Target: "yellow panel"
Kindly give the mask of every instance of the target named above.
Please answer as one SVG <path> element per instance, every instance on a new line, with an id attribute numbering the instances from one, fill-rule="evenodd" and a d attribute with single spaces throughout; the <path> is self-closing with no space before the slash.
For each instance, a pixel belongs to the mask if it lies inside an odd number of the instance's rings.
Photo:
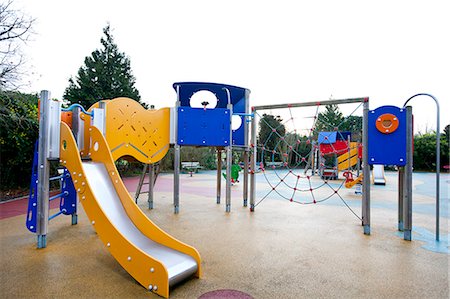
<path id="1" fill-rule="evenodd" d="M 166 154 L 169 148 L 170 128 L 170 108 L 164 108 L 157 110 L 147 110 L 141 106 L 138 102 L 132 99 L 122 97 L 111 100 L 105 100 L 106 106 L 106 139 L 111 150 L 114 160 L 127 155 L 132 156 L 141 162 L 149 164 L 160 161 Z M 99 103 L 95 103 L 90 109 L 99 107 Z"/>
<path id="2" fill-rule="evenodd" d="M 143 252 L 132 243 L 114 227 L 98 203 L 92 191 L 92 187 L 86 179 L 76 143 L 70 129 L 65 123 L 61 123 L 61 156 L 60 161 L 71 173 L 79 199 L 96 231 L 102 241 L 113 256 L 130 275 L 143 286 L 147 289 L 150 284 L 158 286 L 157 294 L 167 298 L 169 294 L 169 286 L 167 270 L 161 262 Z M 163 231 L 145 216 L 130 196 L 117 173 L 111 154 L 105 139 L 96 127 L 91 128 L 92 145 L 97 144 L 90 149 L 92 160 L 104 164 L 115 186 L 116 191 L 127 213 L 136 226 L 149 238 L 166 246 L 190 255 L 197 261 L 198 267 L 197 277 L 201 275 L 201 261 L 198 252 L 192 247 L 178 241 Z M 152 267 L 154 272 L 149 272 Z"/>
<path id="3" fill-rule="evenodd" d="M 358 154 L 358 143 L 356 142 L 351 142 L 350 145 L 350 153 L 347 152 L 339 156 L 338 157 L 338 163 L 340 163 L 348 159 L 350 155 L 350 157 L 351 157 L 357 154 Z"/>
<path id="4" fill-rule="evenodd" d="M 355 155 L 349 160 L 346 160 L 344 161 L 338 165 L 338 169 L 339 171 L 343 170 L 346 170 L 350 168 L 358 163 L 358 157 L 359 156 Z M 349 162 L 350 161 L 350 164 Z"/>

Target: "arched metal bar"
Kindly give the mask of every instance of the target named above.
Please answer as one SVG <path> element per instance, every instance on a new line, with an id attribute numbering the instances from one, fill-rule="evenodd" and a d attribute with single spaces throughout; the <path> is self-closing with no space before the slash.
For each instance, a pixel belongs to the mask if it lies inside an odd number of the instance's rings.
<path id="1" fill-rule="evenodd" d="M 430 97 L 435 101 L 436 105 L 437 117 L 436 115 L 437 120 L 436 129 L 436 241 L 439 241 L 440 238 L 439 233 L 440 227 L 439 229 L 440 206 L 440 107 L 437 98 L 430 94 L 426 93 L 421 93 L 414 95 L 405 101 L 403 107 L 405 108 L 410 100 L 416 97 L 421 96 L 426 96 Z"/>

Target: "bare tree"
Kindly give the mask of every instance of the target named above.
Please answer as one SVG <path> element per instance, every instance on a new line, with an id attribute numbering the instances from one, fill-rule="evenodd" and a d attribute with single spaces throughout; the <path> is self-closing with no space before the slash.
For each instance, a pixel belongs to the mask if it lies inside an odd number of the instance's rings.
<path id="1" fill-rule="evenodd" d="M 19 86 L 20 78 L 22 74 L 21 67 L 24 62 L 24 57 L 21 48 L 28 40 L 32 32 L 31 29 L 35 21 L 35 20 L 24 13 L 12 7 L 13 0 L 10 0 L 5 3 L 0 3 L 0 89 L 17 89 Z"/>

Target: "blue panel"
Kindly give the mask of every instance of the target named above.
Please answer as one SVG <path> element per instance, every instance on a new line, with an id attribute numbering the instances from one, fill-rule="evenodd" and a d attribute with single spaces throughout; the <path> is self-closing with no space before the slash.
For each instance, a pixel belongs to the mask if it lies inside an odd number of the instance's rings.
<path id="1" fill-rule="evenodd" d="M 208 109 L 184 107 L 178 107 L 178 134 L 177 143 L 180 145 L 205 146 L 229 146 L 230 122 L 230 110 L 222 108 Z"/>
<path id="2" fill-rule="evenodd" d="M 61 192 L 66 195 L 61 196 L 60 206 L 60 210 L 63 214 L 68 215 L 75 214 L 77 210 L 76 203 L 77 194 L 69 171 L 65 168 L 64 169 Z"/>
<path id="3" fill-rule="evenodd" d="M 336 142 L 337 136 L 337 132 L 319 132 L 318 139 L 318 143 L 321 144 L 332 144 Z"/>
<path id="4" fill-rule="evenodd" d="M 246 117 L 240 116 L 239 117 L 241 118 L 242 124 L 237 130 L 233 130 L 232 136 L 233 140 L 233 145 L 239 145 L 244 146 L 245 144 L 245 132 L 248 125 L 246 122 Z M 236 113 L 246 113 L 245 108 L 246 110 L 246 101 L 244 97 L 243 99 L 233 105 L 233 112 Z"/>
<path id="5" fill-rule="evenodd" d="M 351 136 L 351 132 L 345 131 L 341 131 L 337 132 L 337 140 L 342 140 L 347 141 L 349 136 L 350 138 Z"/>
<path id="6" fill-rule="evenodd" d="M 392 165 L 402 166 L 406 165 L 406 110 L 393 106 L 382 106 L 374 110 L 369 111 L 368 122 L 368 153 L 369 159 L 368 163 L 371 165 L 375 164 Z M 389 134 L 381 133 L 376 127 L 377 119 L 382 115 L 387 113 L 392 114 L 396 116 L 399 122 L 398 129 Z"/>

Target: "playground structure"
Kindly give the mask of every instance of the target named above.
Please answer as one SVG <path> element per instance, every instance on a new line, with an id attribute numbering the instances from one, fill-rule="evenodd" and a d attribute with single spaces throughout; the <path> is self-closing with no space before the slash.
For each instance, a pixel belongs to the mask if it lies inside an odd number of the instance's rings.
<path id="1" fill-rule="evenodd" d="M 352 99 L 332 100 L 317 102 L 294 103 L 258 106 L 251 107 L 255 116 L 252 125 L 251 144 L 255 153 L 252 157 L 252 166 L 256 160 L 258 149 L 261 153 L 261 160 L 263 160 L 264 153 L 268 152 L 274 158 L 275 154 L 281 157 L 289 157 L 292 152 L 299 162 L 295 165 L 294 169 L 290 169 L 287 162 L 283 163 L 287 171 L 286 174 L 277 175 L 279 182 L 275 183 L 268 182 L 272 188 L 261 200 L 255 203 L 256 193 L 251 189 L 250 204 L 252 210 L 272 192 L 278 193 L 277 188 L 280 184 L 287 185 L 292 190 L 291 194 L 282 197 L 292 202 L 304 204 L 321 202 L 336 194 L 345 202 L 338 192 L 342 185 L 335 189 L 327 180 L 337 178 L 339 170 L 345 170 L 357 164 L 359 147 L 357 143 L 351 143 L 350 133 L 339 132 L 337 127 L 334 132 L 315 132 L 315 121 L 308 131 L 308 138 L 305 143 L 311 147 L 309 151 L 305 156 L 296 151 L 295 144 L 302 144 L 300 138 L 294 139 L 291 143 L 287 142 L 287 136 L 278 136 L 281 143 L 285 144 L 286 152 L 277 152 L 273 149 L 266 148 L 264 144 L 258 144 L 256 139 L 258 118 L 263 111 L 278 111 L 278 109 L 289 109 L 289 121 L 294 122 L 292 109 L 306 107 L 316 107 L 316 114 L 312 119 L 317 120 L 319 107 L 328 105 L 349 104 L 358 104 L 364 108 L 362 138 L 362 165 L 363 179 L 362 218 L 352 211 L 361 221 L 364 228 L 364 234 L 370 234 L 370 170 L 368 160 L 365 156 L 367 152 L 367 115 L 369 108 L 369 98 L 353 98 Z M 314 195 L 315 190 L 328 185 L 331 195 L 323 199 L 317 199 Z M 326 167 L 325 158 L 327 154 L 332 154 L 335 162 L 331 169 Z M 325 180 L 317 186 L 312 185 L 312 178 L 316 173 Z M 303 194 L 310 194 L 311 202 L 296 201 L 296 195 L 304 198 Z M 300 167 L 304 163 L 304 174 L 295 173 L 295 168 Z M 313 141 L 314 133 L 317 133 L 318 139 Z M 290 177 L 294 178 L 293 182 L 287 183 Z M 276 134 L 276 128 L 269 128 Z M 311 168 L 311 174 L 306 172 Z M 340 169 L 339 163 L 343 164 Z M 298 131 L 294 130 L 296 136 Z M 342 160 L 339 162 L 338 157 Z"/>
<path id="2" fill-rule="evenodd" d="M 323 202 L 333 196 L 338 196 L 342 201 L 362 223 L 364 234 L 370 234 L 370 166 L 374 167 L 374 179 L 381 176 L 384 180 L 384 165 L 395 165 L 399 168 L 398 221 L 398 229 L 403 232 L 404 240 L 411 240 L 412 220 L 412 122 L 412 108 L 408 106 L 400 108 L 392 106 L 383 106 L 373 110 L 369 110 L 369 98 L 353 98 L 352 99 L 332 100 L 316 102 L 295 103 L 255 106 L 251 108 L 255 116 L 252 125 L 251 144 L 253 153 L 251 165 L 255 164 L 258 150 L 262 161 L 265 154 L 269 154 L 274 162 L 274 157 L 278 156 L 284 161 L 293 154 L 300 162 L 291 169 L 286 162 L 282 163 L 285 171 L 277 173 L 276 168 L 272 167 L 274 174 L 271 181 L 268 174 L 263 171 L 270 188 L 266 195 L 256 202 L 256 191 L 252 188 L 250 192 L 250 206 L 252 210 L 272 193 L 292 202 L 303 204 Z M 258 117 L 261 118 L 262 111 L 280 111 L 277 109 L 288 109 L 290 117 L 287 122 L 294 120 L 292 109 L 304 107 L 317 107 L 314 118 L 316 121 L 318 108 L 325 105 L 351 104 L 358 103 L 363 106 L 361 144 L 351 142 L 348 134 L 339 132 L 339 126 L 334 128 L 334 132 L 324 132 L 319 135 L 320 140 L 313 140 L 314 126 L 309 129 L 307 144 L 310 144 L 311 151 L 305 156 L 295 151 L 295 145 L 302 143 L 299 139 L 288 142 L 288 134 L 280 135 L 275 127 L 269 127 L 279 138 L 279 143 L 284 144 L 285 152 L 279 151 L 273 148 L 267 148 L 262 140 L 257 143 L 257 131 Z M 362 182 L 362 216 L 360 217 L 349 207 L 339 192 L 342 186 L 351 187 Z M 322 199 L 315 198 L 314 190 L 328 185 L 330 189 L 330 195 Z M 362 174 L 350 179 L 349 170 L 352 166 L 359 166 L 359 159 L 362 159 Z M 327 179 L 337 178 L 340 169 L 348 179 L 335 187 Z M 326 154 L 335 154 L 335 163 L 331 169 L 327 168 L 323 160 Z M 312 185 L 312 178 L 316 173 L 320 174 L 324 182 L 318 185 Z M 296 200 L 296 195 L 300 196 L 310 193 L 311 201 L 307 202 Z M 440 202 L 437 194 L 436 203 L 437 208 L 436 239 L 439 240 L 438 206 Z M 276 188 L 281 185 L 291 190 L 291 194 L 281 194 Z M 301 167 L 301 162 L 305 164 L 303 175 L 295 172 L 295 168 Z M 254 176 L 251 176 L 251 187 L 254 183 Z M 387 144 L 390 150 L 385 150 Z M 311 168 L 311 174 L 306 172 Z M 320 153 L 321 147 L 324 152 Z"/>
<path id="3" fill-rule="evenodd" d="M 318 137 L 318 141 L 319 146 L 316 150 L 319 159 L 313 159 L 313 169 L 320 169 L 320 177 L 328 179 L 337 179 L 339 175 L 339 171 L 350 170 L 353 166 L 357 166 L 357 176 L 359 176 L 359 171 L 360 161 L 362 157 L 362 149 L 360 143 L 356 142 L 351 142 L 351 132 L 319 132 Z M 325 159 L 329 155 L 334 161 L 332 167 L 327 167 Z"/>
<path id="4" fill-rule="evenodd" d="M 200 256 L 196 249 L 177 240 L 163 231 L 150 220 L 145 215 L 134 202 L 121 180 L 114 163 L 120 157 L 129 155 L 144 163 L 156 163 L 167 153 L 169 146 L 169 108 L 156 111 L 147 111 L 134 100 L 122 98 L 98 103 L 87 112 L 81 107 L 74 106 L 72 112 L 70 124 L 61 121 L 61 103 L 50 99 L 49 91 L 42 91 L 40 99 L 40 133 L 38 155 L 37 201 L 27 218 L 36 221 L 34 226 L 38 239 L 38 248 L 46 248 L 46 236 L 48 231 L 49 211 L 48 181 L 51 160 L 57 161 L 70 172 L 76 194 L 98 235 L 112 255 L 126 271 L 148 290 L 165 297 L 169 296 L 169 287 L 194 275 L 200 278 L 201 274 Z"/>
<path id="5" fill-rule="evenodd" d="M 151 174 L 155 164 L 164 157 L 173 143 L 175 150 L 174 211 L 179 213 L 179 191 L 180 153 L 181 145 L 208 146 L 217 147 L 219 165 L 223 148 L 227 150 L 227 174 L 226 211 L 230 213 L 231 201 L 231 151 L 233 145 L 246 152 L 248 140 L 247 130 L 248 90 L 233 86 L 209 83 L 174 83 L 177 96 L 176 107 L 156 110 L 147 110 L 134 100 L 121 98 L 97 102 L 88 111 L 76 104 L 66 109 L 61 109 L 61 102 L 50 100 L 49 92 L 42 90 L 40 98 L 40 129 L 30 196 L 27 227 L 38 236 L 37 248 L 45 248 L 49 220 L 61 214 L 73 215 L 72 224 L 76 224 L 76 197 L 80 201 L 98 235 L 114 257 L 128 273 L 147 289 L 167 298 L 170 287 L 191 276 L 201 277 L 200 256 L 196 249 L 177 240 L 163 231 L 144 215 L 130 196 L 118 174 L 114 161 L 124 156 L 130 156 L 145 164 Z M 64 180 L 62 193 L 49 198 L 50 161 L 58 161 L 64 168 L 64 174 L 56 178 Z M 217 95 L 217 108 L 213 109 L 190 107 L 189 100 L 198 90 L 208 90 Z M 49 201 L 61 196 L 61 211 L 56 215 L 49 216 Z M 232 129 L 233 106 L 241 125 Z M 222 175 L 219 166 L 218 175 L 217 203 L 220 203 L 220 183 Z M 152 191 L 154 182 L 152 178 L 148 185 Z M 149 202 L 149 208 L 153 208 L 153 201 Z"/>
<path id="6" fill-rule="evenodd" d="M 180 161 L 180 153 L 182 146 L 215 147 L 217 152 L 217 204 L 221 203 L 222 151 L 226 151 L 226 175 L 225 208 L 226 212 L 231 212 L 231 192 L 232 150 L 242 151 L 244 165 L 243 184 L 243 206 L 247 206 L 248 198 L 248 185 L 249 125 L 247 120 L 252 117 L 249 113 L 249 100 L 250 90 L 240 87 L 215 83 L 185 82 L 183 83 L 174 83 L 173 87 L 177 94 L 177 100 L 171 116 L 171 142 L 174 146 L 174 212 L 179 213 L 180 194 L 179 187 Z M 213 94 L 215 103 L 202 102 L 203 109 L 192 107 L 192 97 L 198 92 L 207 91 Z"/>
<path id="7" fill-rule="evenodd" d="M 50 161 L 55 160 L 65 167 L 72 179 L 76 193 L 99 237 L 117 261 L 144 287 L 164 297 L 168 297 L 170 287 L 191 276 L 201 277 L 201 259 L 196 249 L 177 240 L 163 231 L 144 215 L 126 190 L 114 165 L 114 161 L 123 156 L 131 156 L 151 167 L 163 158 L 172 144 L 175 150 L 174 181 L 174 212 L 179 214 L 180 200 L 179 181 L 181 147 L 185 145 L 217 147 L 217 204 L 221 201 L 221 152 L 226 150 L 226 213 L 231 211 L 232 148 L 242 151 L 244 168 L 243 189 L 243 206 L 247 205 L 248 183 L 250 174 L 250 210 L 255 212 L 256 200 L 256 184 L 255 179 L 258 153 L 257 134 L 258 110 L 328 105 L 333 104 L 360 103 L 363 107 L 362 154 L 362 176 L 357 178 L 363 182 L 362 209 L 361 219 L 365 234 L 370 234 L 370 165 L 397 165 L 399 169 L 399 230 L 404 231 L 404 240 L 411 240 L 412 216 L 412 107 L 401 108 L 385 106 L 369 111 L 369 98 L 363 98 L 262 106 L 256 106 L 249 112 L 249 90 L 234 86 L 211 83 L 174 83 L 177 94 L 176 107 L 148 111 L 132 100 L 124 98 L 100 101 L 87 111 L 76 105 L 70 108 L 71 116 L 61 121 L 61 102 L 51 101 L 48 91 L 41 92 L 40 125 L 37 173 L 36 199 L 27 217 L 33 225 L 38 238 L 38 248 L 46 247 L 46 237 L 48 230 L 49 193 L 48 188 Z M 199 90 L 207 90 L 215 94 L 217 101 L 217 108 L 195 108 L 189 106 L 189 99 Z M 348 145 L 342 155 L 343 164 L 354 166 L 355 148 L 358 153 L 360 146 L 347 141 Z M 232 116 L 237 116 L 242 124 L 233 130 Z M 385 151 L 381 145 L 385 143 L 393 144 L 394 151 Z M 251 121 L 251 143 L 247 141 Z M 60 196 L 66 196 L 68 191 L 63 190 Z M 76 209 L 69 214 L 76 218 Z M 151 191 L 154 180 L 149 181 Z M 149 202 L 149 208 L 153 208 L 153 202 Z M 384 119 L 387 114 L 395 116 Z M 251 162 L 249 171 L 249 153 Z"/>

